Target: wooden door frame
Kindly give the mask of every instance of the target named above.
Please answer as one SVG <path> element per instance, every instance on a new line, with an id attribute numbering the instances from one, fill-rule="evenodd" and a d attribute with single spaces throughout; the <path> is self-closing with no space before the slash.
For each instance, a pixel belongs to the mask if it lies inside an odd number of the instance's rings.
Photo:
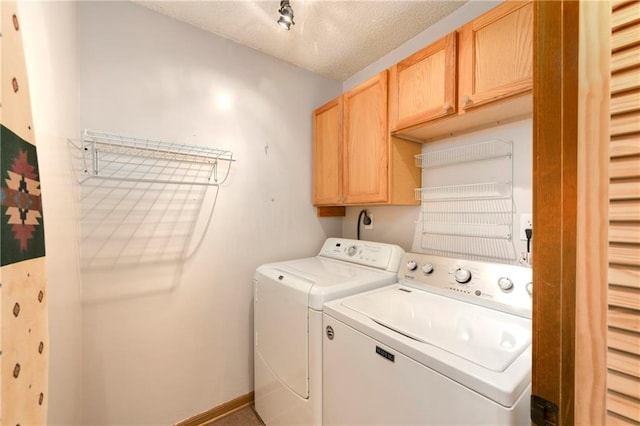
<path id="1" fill-rule="evenodd" d="M 556 404 L 559 408 L 557 425 L 605 424 L 606 368 L 607 215 L 608 155 L 608 46 L 609 28 L 600 26 L 607 15 L 608 2 L 559 1 L 535 1 L 534 22 L 533 204 L 534 218 L 533 259 L 534 281 L 532 393 Z"/>
<path id="2" fill-rule="evenodd" d="M 574 425 L 575 300 L 577 180 L 577 110 L 578 6 L 577 2 L 553 1 L 540 1 L 534 3 L 533 160 L 533 254 L 534 286 L 533 309 L 533 330 L 532 393 L 559 406 L 557 424 Z"/>

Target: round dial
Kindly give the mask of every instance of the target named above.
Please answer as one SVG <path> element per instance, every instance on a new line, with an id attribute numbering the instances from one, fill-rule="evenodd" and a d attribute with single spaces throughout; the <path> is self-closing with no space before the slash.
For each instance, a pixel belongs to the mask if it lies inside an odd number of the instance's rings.
<path id="1" fill-rule="evenodd" d="M 357 253 L 358 249 L 359 248 L 355 245 L 354 245 L 347 247 L 347 255 L 351 257 L 355 255 Z"/>
<path id="2" fill-rule="evenodd" d="M 414 271 L 417 269 L 417 265 L 416 261 L 412 260 L 409 260 L 407 263 L 407 269 L 410 271 Z"/>
<path id="3" fill-rule="evenodd" d="M 430 263 L 428 263 L 422 266 L 422 270 L 423 274 L 427 275 L 431 274 L 434 270 L 434 268 L 432 264 Z"/>
<path id="4" fill-rule="evenodd" d="M 532 282 L 530 282 L 526 284 L 525 288 L 528 294 L 531 295 L 532 295 L 533 291 L 533 286 Z"/>
<path id="5" fill-rule="evenodd" d="M 511 279 L 507 277 L 502 277 L 498 280 L 498 284 L 501 290 L 506 292 L 507 291 L 511 290 L 513 287 L 513 283 Z"/>
<path id="6" fill-rule="evenodd" d="M 465 268 L 457 268 L 454 274 L 455 279 L 457 282 L 462 284 L 467 283 L 471 280 L 471 272 L 469 269 Z"/>

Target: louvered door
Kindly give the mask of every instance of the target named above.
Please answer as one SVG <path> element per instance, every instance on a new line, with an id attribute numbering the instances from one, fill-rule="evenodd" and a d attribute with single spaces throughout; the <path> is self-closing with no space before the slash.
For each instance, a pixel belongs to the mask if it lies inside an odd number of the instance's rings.
<path id="1" fill-rule="evenodd" d="M 606 403 L 608 424 L 637 424 L 640 420 L 640 1 L 619 1 L 612 2 L 611 77 L 611 118 L 609 210 L 609 245 L 607 365 L 607 392 Z"/>

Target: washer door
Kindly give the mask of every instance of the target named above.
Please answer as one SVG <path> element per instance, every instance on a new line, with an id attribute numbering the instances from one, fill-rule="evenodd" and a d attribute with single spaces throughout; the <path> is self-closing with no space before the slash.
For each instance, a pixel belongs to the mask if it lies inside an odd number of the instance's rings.
<path id="1" fill-rule="evenodd" d="M 375 322 L 391 330 L 420 342 L 435 346 L 494 372 L 503 372 L 531 345 L 531 320 L 491 309 L 423 291 L 401 288 L 394 289 L 370 293 L 346 300 L 342 305 L 368 317 Z"/>
<path id="2" fill-rule="evenodd" d="M 255 345 L 257 352 L 281 382 L 303 398 L 309 398 L 308 376 L 308 294 L 314 283 L 281 270 L 270 268 L 264 268 L 257 271 L 255 278 L 254 309 Z"/>

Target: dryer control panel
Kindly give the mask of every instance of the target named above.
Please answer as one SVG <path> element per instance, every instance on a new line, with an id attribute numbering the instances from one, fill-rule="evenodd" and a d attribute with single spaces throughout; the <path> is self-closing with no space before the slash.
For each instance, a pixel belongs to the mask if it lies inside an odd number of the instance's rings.
<path id="1" fill-rule="evenodd" d="M 323 245 L 319 254 L 320 256 L 380 269 L 392 272 L 397 272 L 404 254 L 404 250 L 397 245 L 359 240 L 346 239 L 342 238 L 328 238 Z"/>
<path id="2" fill-rule="evenodd" d="M 400 265 L 398 276 L 400 283 L 420 290 L 428 291 L 495 309 L 531 318 L 533 286 L 532 279 L 532 269 L 520 266 L 465 260 L 424 254 L 406 253 Z"/>

